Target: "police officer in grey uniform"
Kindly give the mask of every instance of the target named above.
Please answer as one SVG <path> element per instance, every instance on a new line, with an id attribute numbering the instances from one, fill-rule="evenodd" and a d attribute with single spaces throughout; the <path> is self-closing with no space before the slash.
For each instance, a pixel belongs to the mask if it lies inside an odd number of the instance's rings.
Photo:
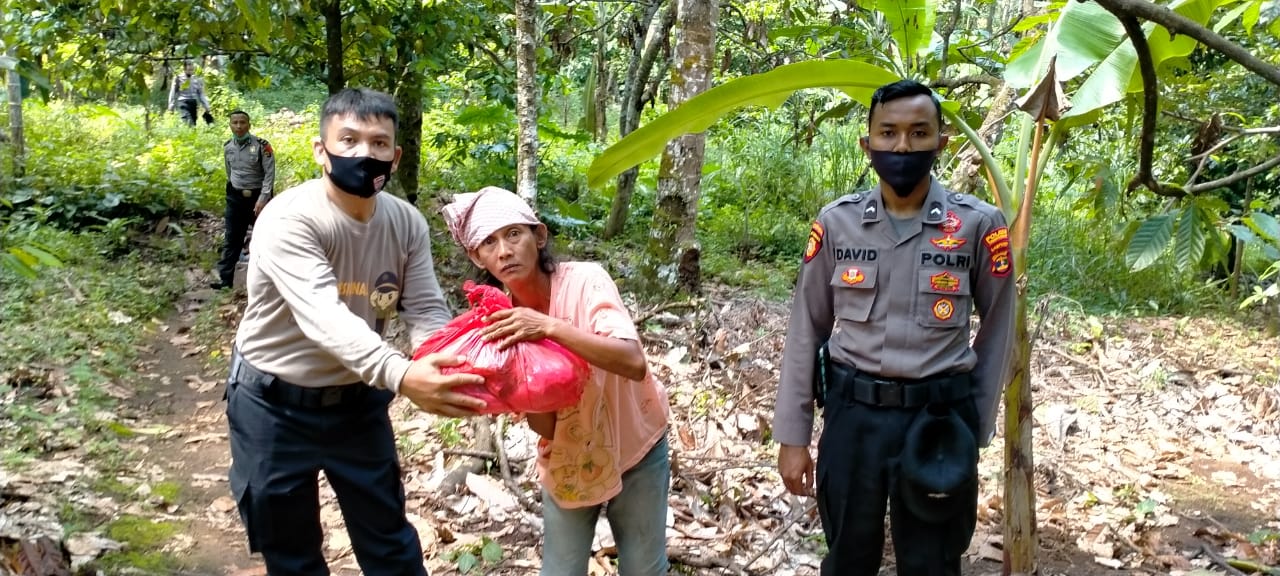
<path id="1" fill-rule="evenodd" d="M 960 493 L 928 494 L 955 514 L 918 514 L 902 502 L 898 480 L 898 462 L 910 424 L 925 411 L 952 410 L 962 418 L 981 447 L 987 445 L 994 434 L 995 410 L 1010 362 L 1015 294 L 1008 231 L 1000 210 L 972 196 L 950 193 L 931 175 L 932 165 L 949 140 L 942 132 L 941 106 L 929 88 L 909 80 L 882 86 L 871 99 L 868 136 L 860 142 L 881 180 L 878 189 L 846 195 L 824 207 L 812 225 L 797 285 L 787 334 L 773 426 L 780 445 L 779 471 L 790 493 L 816 495 L 829 553 L 822 563 L 823 576 L 869 576 L 877 574 L 881 563 L 887 502 L 899 575 L 959 575 L 961 556 L 970 542 L 976 523 L 977 483 Z M 810 452 L 815 400 L 823 406 L 824 429 L 819 442 L 816 470 Z M 974 342 L 970 347 L 970 312 L 976 308 L 982 321 Z M 976 449 L 963 458 L 976 474 Z M 829 354 L 820 366 L 817 351 L 825 346 Z"/>
<path id="2" fill-rule="evenodd" d="M 168 109 L 171 113 L 177 107 L 183 121 L 189 125 L 195 126 L 198 106 L 202 105 L 205 111 L 205 118 L 212 124 L 209 101 L 205 93 L 203 79 L 195 74 L 194 64 L 189 60 L 184 62 L 184 73 L 175 77 L 169 94 Z"/>
<path id="3" fill-rule="evenodd" d="M 224 219 L 224 241 L 221 256 L 217 266 L 219 280 L 210 285 L 216 289 L 230 288 L 233 284 L 235 268 L 245 244 L 245 237 L 249 227 L 272 196 L 275 177 L 275 165 L 274 152 L 269 142 L 250 133 L 250 116 L 242 110 L 235 110 L 230 116 L 231 138 L 224 143 L 224 160 L 227 177 Z"/>

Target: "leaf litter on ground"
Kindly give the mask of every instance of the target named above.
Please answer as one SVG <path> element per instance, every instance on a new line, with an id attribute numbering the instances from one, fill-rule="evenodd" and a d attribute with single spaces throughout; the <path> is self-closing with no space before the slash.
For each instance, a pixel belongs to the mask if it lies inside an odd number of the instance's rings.
<path id="1" fill-rule="evenodd" d="M 1276 340 L 1221 320 L 1156 318 L 1103 321 L 1101 330 L 1078 330 L 1069 318 L 1051 316 L 1033 355 L 1037 487 L 1043 561 L 1092 562 L 1099 569 L 1154 569 L 1189 575 L 1216 569 L 1200 545 L 1210 546 L 1223 556 L 1276 566 L 1280 525 L 1280 393 L 1277 383 Z M 776 448 L 768 439 L 787 312 L 786 305 L 713 289 L 700 307 L 664 322 L 667 311 L 650 315 L 642 333 L 653 372 L 668 387 L 672 412 L 670 434 L 672 470 L 668 539 L 673 561 L 701 571 L 753 574 L 815 574 L 823 552 L 820 525 L 810 500 L 787 495 L 775 470 Z M 495 446 L 470 446 L 482 418 L 454 422 L 426 415 L 399 398 L 391 408 L 403 460 L 408 510 L 434 574 L 458 573 L 462 551 L 481 561 L 484 546 L 499 546 L 502 560 L 484 568 L 489 574 L 530 574 L 539 565 L 540 516 L 520 503 L 538 500 L 535 435 L 520 423 L 508 427 L 502 445 L 513 480 L 503 481 Z M 120 510 L 210 524 L 237 546 L 244 541 L 234 503 L 226 494 L 172 513 L 136 502 L 123 504 L 87 488 L 95 472 L 73 451 L 44 455 L 24 470 L 0 469 L 0 527 L 26 540 L 63 533 L 55 512 L 66 500 L 109 516 Z M 1002 455 L 999 441 L 982 453 L 979 526 L 966 557 L 978 572 L 996 572 L 1002 553 Z M 209 399 L 166 423 L 195 450 L 226 452 L 225 418 Z M 333 491 L 322 478 L 322 520 L 326 529 L 325 553 L 338 574 L 358 572 Z M 213 396 L 221 369 L 214 361 L 208 374 L 165 374 L 163 366 L 150 366 L 156 386 L 179 378 L 197 395 Z M 184 328 L 163 327 L 164 340 L 184 356 L 230 357 L 224 337 L 213 355 Z M 606 522 L 601 522 L 593 543 L 592 573 L 612 574 L 606 556 L 617 552 Z M 74 541 L 82 559 L 113 549 L 112 543 L 94 534 Z M 1228 529 L 1213 516 L 1223 509 L 1235 516 L 1247 511 L 1254 527 Z M 219 305 L 216 321 L 233 328 L 240 311 L 236 302 Z M 225 476 L 206 473 L 178 479 L 199 486 L 225 486 Z M 483 466 L 450 484 L 449 474 L 479 453 Z M 202 295 L 179 300 L 183 314 L 195 314 L 211 297 Z M 163 434 L 141 433 L 126 441 L 142 448 Z M 158 429 L 140 413 L 129 426 L 135 430 Z M 892 564 L 891 543 L 886 543 L 886 564 Z M 165 481 L 141 476 L 134 483 Z"/>

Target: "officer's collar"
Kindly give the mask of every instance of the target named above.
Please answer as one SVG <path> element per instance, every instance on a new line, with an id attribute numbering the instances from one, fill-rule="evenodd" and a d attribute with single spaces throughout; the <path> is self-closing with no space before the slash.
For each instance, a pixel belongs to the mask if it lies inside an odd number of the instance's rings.
<path id="1" fill-rule="evenodd" d="M 941 224 L 945 219 L 946 210 L 945 201 L 947 193 L 937 178 L 931 177 L 931 185 L 922 207 L 922 222 L 929 224 Z M 862 223 L 880 222 L 882 209 L 881 202 L 881 189 L 877 187 L 866 193 L 868 198 L 862 212 Z"/>

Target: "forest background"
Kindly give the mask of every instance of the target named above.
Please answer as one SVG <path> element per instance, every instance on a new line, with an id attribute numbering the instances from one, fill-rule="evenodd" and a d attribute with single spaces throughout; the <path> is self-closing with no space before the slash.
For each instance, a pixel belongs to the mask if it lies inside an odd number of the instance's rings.
<path id="1" fill-rule="evenodd" d="M 1231 326 L 1248 346 L 1265 344 L 1278 327 L 1280 163 L 1280 4 L 1272 0 L 1104 0 L 1100 2 L 877 0 L 872 2 L 687 0 L 459 2 L 376 0 L 8 1 L 2 14 L 8 133 L 0 143 L 0 390 L 5 393 L 4 466 L 19 472 L 74 447 L 118 459 L 139 426 L 120 417 L 133 394 L 109 393 L 136 374 L 158 327 L 211 269 L 224 185 L 220 152 L 229 111 L 244 108 L 278 153 L 277 191 L 320 174 L 309 154 L 320 102 L 345 85 L 391 92 L 400 106 L 405 157 L 390 192 L 413 200 L 433 222 L 436 254 L 447 281 L 461 278 L 467 265 L 441 233 L 438 209 L 452 194 L 494 184 L 516 190 L 536 204 L 564 254 L 605 262 L 672 363 L 721 370 L 734 356 L 773 362 L 774 326 L 736 326 L 727 337 L 705 323 L 718 307 L 749 300 L 785 309 L 810 222 L 823 204 L 877 181 L 857 143 L 864 133 L 868 90 L 895 77 L 915 77 L 945 97 L 952 141 L 936 171 L 952 188 L 996 202 L 1021 221 L 1025 361 L 1030 365 L 1037 334 L 1086 357 L 1123 323 L 1175 321 L 1178 340 L 1189 321 Z M 206 80 L 216 122 L 189 129 L 164 111 L 170 82 L 184 59 L 193 59 Z M 212 370 L 220 361 L 236 297 L 212 295 L 191 328 L 205 337 L 197 357 Z M 1238 393 L 1253 408 L 1277 404 L 1274 353 L 1248 372 L 1258 388 Z M 737 405 L 724 390 L 690 392 L 688 402 L 703 417 Z M 63 524 L 107 533 L 119 520 L 72 509 L 57 513 Z M 430 426 L 433 443 L 457 433 L 483 452 L 476 423 L 439 422 Z M 768 391 L 775 368 L 754 365 L 751 387 Z M 763 423 L 745 435 L 768 455 L 769 435 Z M 1010 394 L 1030 406 L 1035 379 Z M 674 335 L 684 319 L 697 326 L 683 345 Z M 1030 452 L 1031 430 L 1013 426 L 1013 437 Z M 1091 377 L 1104 384 L 1109 369 L 1098 359 Z M 1266 530 L 1266 516 L 1236 530 Z M 1135 554 L 1129 561 L 1151 563 L 1158 554 Z M 1134 492 L 1129 511 L 1151 500 Z M 1163 378 L 1196 369 L 1168 367 Z M 49 385 L 67 394 L 31 393 Z"/>

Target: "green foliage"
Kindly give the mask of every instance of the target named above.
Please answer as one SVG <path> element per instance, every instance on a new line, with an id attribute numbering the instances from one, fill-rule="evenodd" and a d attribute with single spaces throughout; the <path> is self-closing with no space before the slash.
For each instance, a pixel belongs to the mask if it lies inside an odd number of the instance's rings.
<path id="1" fill-rule="evenodd" d="M 0 366 L 62 365 L 74 367 L 83 363 L 87 383 L 120 377 L 131 371 L 129 363 L 136 352 L 132 346 L 145 332 L 149 319 L 161 315 L 183 287 L 181 277 L 174 279 L 172 269 L 182 255 L 174 249 L 134 253 L 116 261 L 105 258 L 93 235 L 79 235 L 43 226 L 32 233 L 32 239 L 62 257 L 66 267 L 51 270 L 28 282 L 17 282 L 14 273 L 0 270 L 0 315 L 6 320 L 0 327 Z"/>
<path id="2" fill-rule="evenodd" d="M 35 278 L 38 274 L 38 267 L 60 267 L 63 263 L 56 257 L 49 253 L 47 248 L 31 243 L 22 243 L 8 233 L 8 224 L 4 229 L 0 229 L 0 267 L 27 278 Z"/>
<path id="3" fill-rule="evenodd" d="M 934 0 L 877 0 L 873 6 L 885 16 L 893 36 L 895 45 L 900 48 L 899 52 L 912 58 L 918 55 L 929 53 L 933 34 L 938 2 Z"/>
<path id="4" fill-rule="evenodd" d="M 1080 203 L 1080 191 L 1069 188 L 1055 195 L 1051 190 L 1036 203 L 1034 218 L 1035 233 L 1030 238 L 1028 268 L 1029 294 L 1032 301 L 1050 293 L 1077 302 L 1086 313 L 1198 313 L 1223 307 L 1223 295 L 1214 285 L 1197 274 L 1182 271 L 1171 258 L 1158 259 L 1140 270 L 1132 271 L 1122 254 L 1127 246 L 1123 232 L 1127 224 L 1121 215 L 1114 213 L 1091 217 L 1088 206 Z"/>
<path id="5" fill-rule="evenodd" d="M 1254 212 L 1243 219 L 1243 225 L 1233 225 L 1231 228 L 1234 235 L 1249 244 L 1259 246 L 1270 263 L 1258 278 L 1260 284 L 1253 287 L 1253 292 L 1240 303 L 1239 308 L 1243 309 L 1257 305 L 1266 305 L 1280 297 L 1280 282 L 1276 281 L 1280 274 L 1280 221 L 1265 212 Z"/>
<path id="6" fill-rule="evenodd" d="M 1125 257 L 1126 264 L 1133 270 L 1141 270 L 1154 263 L 1167 248 L 1172 235 L 1175 222 L 1174 214 L 1165 214 L 1150 218 L 1139 224 L 1131 239 Z"/>
<path id="7" fill-rule="evenodd" d="M 1067 2 L 1043 39 L 1009 63 L 1005 79 L 1016 88 L 1029 88 L 1042 77 L 1050 61 L 1054 59 L 1057 79 L 1064 83 L 1093 69 L 1074 92 L 1071 109 L 1064 114 L 1064 118 L 1082 118 L 1090 113 L 1123 100 L 1129 92 L 1141 91 L 1142 87 L 1137 67 L 1137 55 L 1118 19 L 1099 4 L 1082 2 Z M 1182 35 L 1172 35 L 1163 27 L 1148 23 L 1143 26 L 1147 36 L 1152 58 L 1157 68 L 1188 56 L 1198 43 L 1193 39 Z M 1200 24 L 1205 24 L 1216 7 L 1222 4 L 1222 0 L 1178 0 L 1169 6 L 1176 12 Z"/>
<path id="8" fill-rule="evenodd" d="M 457 546 L 446 555 L 447 560 L 454 563 L 461 574 L 468 574 L 479 572 L 484 568 L 495 566 L 502 562 L 504 552 L 501 545 L 487 536 L 472 544 Z"/>
<path id="9" fill-rule="evenodd" d="M 72 229 L 95 228 L 116 241 L 115 251 L 126 247 L 134 231 L 153 225 L 163 217 L 179 218 L 194 211 L 222 212 L 225 177 L 221 146 L 230 135 L 225 119 L 212 125 L 200 124 L 193 129 L 179 122 L 174 115 L 148 117 L 144 110 L 134 107 L 111 108 L 103 105 L 74 105 L 56 100 L 46 105 L 27 101 L 23 110 L 28 127 L 26 174 L 0 191 L 0 217 L 8 216 L 17 235 L 22 227 L 50 224 Z M 277 192 L 315 175 L 309 142 L 318 121 L 313 114 L 304 125 L 287 124 L 292 118 L 273 121 L 259 107 L 243 99 L 236 91 L 219 89 L 214 96 L 227 106 L 248 109 L 254 118 L 254 133 L 273 141 L 277 156 Z M 38 261 L 50 262 L 37 252 L 28 251 Z"/>
<path id="10" fill-rule="evenodd" d="M 462 421 L 455 418 L 439 420 L 436 425 L 436 431 L 440 439 L 442 445 L 447 448 L 451 448 L 460 445 L 463 439 L 460 427 Z"/>

